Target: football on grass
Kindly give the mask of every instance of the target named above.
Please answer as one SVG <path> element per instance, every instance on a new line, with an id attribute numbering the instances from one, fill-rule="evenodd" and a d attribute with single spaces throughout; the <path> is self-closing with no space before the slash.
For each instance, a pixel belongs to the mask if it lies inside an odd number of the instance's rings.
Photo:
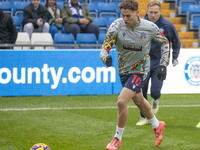
<path id="1" fill-rule="evenodd" d="M 33 145 L 30 150 L 51 150 L 49 146 L 43 143 L 40 143 Z"/>

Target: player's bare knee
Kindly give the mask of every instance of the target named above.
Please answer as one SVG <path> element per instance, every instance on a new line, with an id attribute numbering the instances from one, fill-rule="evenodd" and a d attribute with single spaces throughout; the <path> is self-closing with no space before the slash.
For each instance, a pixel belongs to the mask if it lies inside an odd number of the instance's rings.
<path id="1" fill-rule="evenodd" d="M 121 109 L 125 108 L 126 106 L 122 101 L 118 101 L 117 104 L 118 108 Z"/>
<path id="2" fill-rule="evenodd" d="M 136 106 L 141 107 L 139 106 L 143 105 L 144 102 L 143 99 L 135 98 L 134 97 L 133 101 Z"/>
<path id="3" fill-rule="evenodd" d="M 119 109 L 123 109 L 123 108 L 127 107 L 123 99 L 124 98 L 118 98 L 117 105 Z"/>

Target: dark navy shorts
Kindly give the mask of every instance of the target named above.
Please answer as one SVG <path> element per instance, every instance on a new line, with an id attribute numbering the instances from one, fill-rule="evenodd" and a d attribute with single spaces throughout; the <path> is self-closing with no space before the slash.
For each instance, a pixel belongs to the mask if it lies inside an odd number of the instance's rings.
<path id="1" fill-rule="evenodd" d="M 134 74 L 120 75 L 120 79 L 123 87 L 125 87 L 137 93 L 140 93 L 141 92 L 141 88 L 142 88 L 144 83 L 143 78 L 144 74 L 132 73 Z"/>

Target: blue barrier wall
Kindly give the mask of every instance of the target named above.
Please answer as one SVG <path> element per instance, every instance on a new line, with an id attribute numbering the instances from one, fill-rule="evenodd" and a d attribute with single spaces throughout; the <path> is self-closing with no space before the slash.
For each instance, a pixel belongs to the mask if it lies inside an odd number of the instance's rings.
<path id="1" fill-rule="evenodd" d="M 51 95 L 85 95 L 108 94 L 119 94 L 122 88 L 119 78 L 117 67 L 117 54 L 115 50 L 111 52 L 113 59 L 113 67 L 106 67 L 102 62 L 99 55 L 100 51 L 99 50 L 81 51 L 83 50 L 64 51 L 60 50 L 50 51 L 45 50 L 43 51 L 29 51 L 0 51 L 0 96 L 8 96 Z"/>

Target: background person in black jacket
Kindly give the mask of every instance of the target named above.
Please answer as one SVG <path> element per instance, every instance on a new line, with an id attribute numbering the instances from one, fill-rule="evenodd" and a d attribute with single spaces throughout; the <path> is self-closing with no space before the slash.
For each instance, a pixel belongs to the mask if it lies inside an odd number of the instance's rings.
<path id="1" fill-rule="evenodd" d="M 32 2 L 24 8 L 23 13 L 23 17 L 22 24 L 24 27 L 24 31 L 28 33 L 31 39 L 32 32 L 49 32 L 50 26 L 48 22 L 47 15 L 48 13 L 46 7 L 40 4 L 40 0 L 32 0 Z"/>
<path id="2" fill-rule="evenodd" d="M 0 9 L 0 45 L 1 43 L 0 49 L 9 49 L 13 47 L 11 46 L 12 47 L 8 46 L 5 47 L 1 44 L 15 44 L 17 37 L 18 33 L 16 27 L 12 18 L 12 17 L 6 14 L 4 14 L 2 9 Z"/>

